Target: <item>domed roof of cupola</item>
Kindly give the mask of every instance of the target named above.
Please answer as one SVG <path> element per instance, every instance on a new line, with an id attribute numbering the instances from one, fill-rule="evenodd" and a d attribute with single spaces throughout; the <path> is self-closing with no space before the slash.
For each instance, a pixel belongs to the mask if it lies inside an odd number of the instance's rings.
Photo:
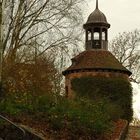
<path id="1" fill-rule="evenodd" d="M 87 23 L 101 23 L 99 22 L 103 23 L 107 23 L 107 21 L 106 17 L 99 9 L 95 9 L 90 15 L 88 18 Z"/>
<path id="2" fill-rule="evenodd" d="M 98 0 L 96 0 L 96 9 L 90 14 L 88 18 L 87 23 L 107 23 L 107 21 L 106 17 L 98 8 Z"/>

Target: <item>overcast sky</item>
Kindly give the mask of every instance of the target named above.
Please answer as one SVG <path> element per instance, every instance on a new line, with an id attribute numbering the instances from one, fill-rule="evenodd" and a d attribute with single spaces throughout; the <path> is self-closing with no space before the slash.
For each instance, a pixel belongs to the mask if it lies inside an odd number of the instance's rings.
<path id="1" fill-rule="evenodd" d="M 140 29 L 140 0 L 99 0 L 99 9 L 106 15 L 107 19 L 107 21 L 111 24 L 111 28 L 109 30 L 109 39 L 111 39 L 115 36 L 120 32 L 126 31 L 130 31 L 136 29 Z M 85 23 L 87 19 L 87 18 L 90 13 L 94 11 L 95 7 L 96 0 L 85 0 L 87 1 L 87 5 L 85 9 Z"/>
<path id="2" fill-rule="evenodd" d="M 112 24 L 111 25 L 111 27 L 109 30 L 109 40 L 113 39 L 119 33 L 126 31 L 131 31 L 135 29 L 140 29 L 140 0 L 99 0 L 99 9 L 106 15 L 108 23 Z M 134 95 L 133 100 L 134 102 L 133 107 L 135 111 L 135 115 L 140 118 L 140 86 L 137 86 L 139 85 L 133 83 L 133 93 Z M 93 12 L 95 8 L 96 0 L 86 0 L 87 2 L 87 6 L 83 9 L 85 14 L 84 13 L 84 17 L 85 23 L 87 20 L 88 15 Z"/>

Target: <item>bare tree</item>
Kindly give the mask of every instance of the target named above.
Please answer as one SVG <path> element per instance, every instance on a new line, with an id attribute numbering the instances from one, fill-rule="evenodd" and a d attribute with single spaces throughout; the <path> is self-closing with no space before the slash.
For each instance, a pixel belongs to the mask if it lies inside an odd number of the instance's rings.
<path id="1" fill-rule="evenodd" d="M 126 68 L 132 72 L 131 81 L 133 82 L 140 83 L 140 30 L 136 30 L 138 29 L 135 30 L 131 32 L 125 32 L 121 33 L 115 38 L 111 41 L 110 46 L 110 50 L 116 57 Z"/>
<path id="2" fill-rule="evenodd" d="M 36 67 L 33 64 L 39 65 L 35 62 L 41 58 L 47 58 L 47 61 L 52 63 L 57 64 L 57 68 L 60 68 L 58 72 L 54 73 L 52 79 L 56 81 L 52 84 L 57 87 L 61 87 L 61 83 L 63 78 L 60 75 L 62 68 L 67 60 L 66 59 L 68 52 L 72 50 L 74 46 L 76 49 L 78 45 L 82 38 L 81 29 L 83 21 L 82 16 L 82 12 L 79 6 L 84 2 L 81 0 L 2 0 L 3 10 L 3 43 L 3 76 L 5 81 L 7 76 L 12 76 L 15 80 L 21 77 L 22 79 L 22 75 L 16 76 L 17 70 L 22 71 L 22 69 L 26 71 L 28 64 L 31 64 L 29 67 Z M 10 74 L 15 71 L 15 77 Z M 28 76 L 24 79 L 28 81 Z M 29 69 L 29 76 L 31 72 Z M 25 67 L 22 66 L 26 63 Z M 59 88 L 56 89 L 59 90 Z"/>
<path id="3" fill-rule="evenodd" d="M 39 54 L 38 52 L 39 57 L 41 55 L 49 49 L 51 48 L 60 47 L 66 50 L 66 46 L 70 46 L 77 45 L 77 43 L 80 39 L 80 35 L 79 28 L 76 26 L 82 23 L 81 9 L 79 7 L 80 3 L 81 5 L 81 0 L 4 0 L 3 2 L 4 12 L 3 17 L 4 15 L 4 35 L 3 46 L 4 60 L 8 61 L 8 62 L 12 63 L 16 60 L 16 56 L 19 50 L 22 50 L 27 47 L 33 46 L 34 40 L 36 40 L 36 44 L 37 42 L 39 47 L 38 49 Z"/>
<path id="4" fill-rule="evenodd" d="M 9 94 L 15 93 L 22 94 L 31 94 L 35 96 L 38 95 L 48 94 L 53 93 L 54 87 L 54 83 L 56 79 L 58 73 L 56 68 L 55 67 L 53 62 L 49 60 L 44 56 L 40 57 L 41 58 L 36 59 L 36 63 L 28 63 L 30 64 L 24 63 L 17 63 L 11 68 L 10 69 L 3 72 L 5 78 L 3 82 L 3 86 Z"/>

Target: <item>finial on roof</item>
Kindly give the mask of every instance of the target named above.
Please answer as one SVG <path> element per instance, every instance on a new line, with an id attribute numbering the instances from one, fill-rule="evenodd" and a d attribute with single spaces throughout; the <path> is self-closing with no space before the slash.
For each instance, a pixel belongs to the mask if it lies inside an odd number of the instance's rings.
<path id="1" fill-rule="evenodd" d="M 98 9 L 98 0 L 96 0 L 96 9 Z"/>

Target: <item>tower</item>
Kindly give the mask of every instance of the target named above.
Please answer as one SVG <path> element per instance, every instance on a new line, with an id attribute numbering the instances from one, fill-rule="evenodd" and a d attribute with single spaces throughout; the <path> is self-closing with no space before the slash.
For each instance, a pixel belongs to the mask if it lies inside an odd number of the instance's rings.
<path id="1" fill-rule="evenodd" d="M 124 67 L 108 50 L 108 29 L 110 28 L 110 24 L 108 23 L 105 15 L 99 10 L 98 5 L 98 0 L 96 0 L 96 7 L 94 11 L 90 14 L 86 23 L 83 27 L 84 27 L 85 31 L 85 46 L 86 50 L 82 52 L 78 55 L 73 58 L 72 59 L 72 65 L 64 71 L 63 72 L 64 77 L 65 75 L 65 80 L 66 94 L 69 98 L 73 97 L 75 93 L 73 90 L 71 82 L 74 78 L 87 77 L 85 76 L 91 77 L 95 77 L 114 78 L 124 78 L 125 80 L 129 80 L 129 76 L 131 75 L 131 72 Z"/>

